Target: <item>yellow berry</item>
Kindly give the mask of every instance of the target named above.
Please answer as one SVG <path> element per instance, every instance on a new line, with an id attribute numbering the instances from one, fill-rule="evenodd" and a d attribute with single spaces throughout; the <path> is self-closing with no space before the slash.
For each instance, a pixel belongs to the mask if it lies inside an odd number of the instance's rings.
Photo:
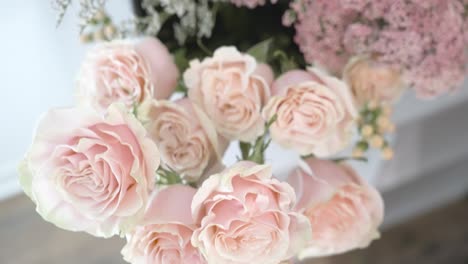
<path id="1" fill-rule="evenodd" d="M 384 143 L 384 138 L 383 140 L 382 136 L 378 135 L 374 135 L 374 137 L 373 135 L 369 142 L 370 144 L 373 148 L 377 148 L 379 149 L 383 147 Z"/>
<path id="2" fill-rule="evenodd" d="M 382 151 L 382 155 L 383 159 L 388 160 L 389 160 L 393 159 L 394 155 L 394 152 L 392 148 L 390 147 L 385 147 Z"/>
<path id="3" fill-rule="evenodd" d="M 80 39 L 81 43 L 87 43 L 91 42 L 93 37 L 92 35 L 83 33 L 83 34 L 80 35 Z"/>
<path id="4" fill-rule="evenodd" d="M 379 105 L 377 101 L 373 100 L 369 101 L 367 106 L 369 110 L 373 110 L 377 109 L 377 108 Z"/>
<path id="5" fill-rule="evenodd" d="M 387 116 L 387 117 L 392 115 L 393 110 L 391 105 L 389 104 L 384 104 L 382 107 L 382 111 L 385 116 Z"/>
<path id="6" fill-rule="evenodd" d="M 356 123 L 361 124 L 363 123 L 363 120 L 361 116 L 359 116 L 355 119 Z"/>
<path id="7" fill-rule="evenodd" d="M 386 129 L 387 132 L 392 133 L 394 132 L 396 128 L 395 125 L 396 124 L 390 123 L 389 124 Z"/>
<path id="8" fill-rule="evenodd" d="M 364 138 L 367 138 L 371 136 L 374 132 L 374 130 L 372 126 L 367 124 L 368 125 L 364 125 L 361 130 L 361 133 Z"/>
<path id="9" fill-rule="evenodd" d="M 104 11 L 100 10 L 99 11 L 98 10 L 94 16 L 94 19 L 97 21 L 103 21 L 107 16 Z"/>
<path id="10" fill-rule="evenodd" d="M 388 127 L 389 123 L 390 123 L 389 119 L 385 116 L 379 116 L 377 120 L 377 125 L 380 127 L 378 128 L 386 129 L 384 128 Z"/>
<path id="11" fill-rule="evenodd" d="M 93 34 L 93 37 L 94 41 L 101 41 L 105 40 L 105 36 L 103 30 L 101 29 L 96 30 Z"/>
<path id="12" fill-rule="evenodd" d="M 352 157 L 355 158 L 362 158 L 364 155 L 364 151 L 360 148 L 356 148 L 354 149 L 353 149 L 352 153 Z"/>
<path id="13" fill-rule="evenodd" d="M 116 30 L 115 26 L 111 25 L 106 25 L 104 29 L 105 35 L 107 39 L 111 39 L 115 36 Z"/>

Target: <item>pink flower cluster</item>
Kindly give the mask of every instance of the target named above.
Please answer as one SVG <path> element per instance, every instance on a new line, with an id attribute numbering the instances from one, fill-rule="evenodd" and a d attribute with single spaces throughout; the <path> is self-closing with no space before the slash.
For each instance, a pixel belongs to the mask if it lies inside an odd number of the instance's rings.
<path id="1" fill-rule="evenodd" d="M 411 0 L 384 0 L 380 1 L 358 0 L 299 0 L 290 4 L 295 15 L 296 41 L 304 55 L 307 62 L 318 64 L 336 73 L 340 74 L 347 62 L 352 56 L 364 54 L 372 55 L 380 62 L 403 70 L 405 81 L 416 90 L 419 97 L 428 98 L 437 96 L 453 89 L 463 81 L 466 72 L 467 52 L 466 53 L 468 20 L 464 14 L 467 1 L 461 0 L 431 0 L 427 1 Z"/>

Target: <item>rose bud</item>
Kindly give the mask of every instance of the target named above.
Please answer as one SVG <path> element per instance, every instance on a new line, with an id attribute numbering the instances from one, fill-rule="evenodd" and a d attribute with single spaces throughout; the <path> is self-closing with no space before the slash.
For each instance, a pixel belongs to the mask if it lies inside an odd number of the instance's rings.
<path id="1" fill-rule="evenodd" d="M 383 203 L 382 198 L 377 190 L 368 184 L 350 167 L 329 161 L 310 158 L 301 166 L 293 170 L 289 176 L 288 181 L 294 188 L 298 197 L 297 210 L 302 213 L 309 219 L 312 229 L 312 239 L 303 251 L 299 254 L 299 258 L 316 257 L 338 254 L 355 249 L 367 247 L 372 240 L 379 238 L 379 233 L 377 229 L 383 220 Z"/>

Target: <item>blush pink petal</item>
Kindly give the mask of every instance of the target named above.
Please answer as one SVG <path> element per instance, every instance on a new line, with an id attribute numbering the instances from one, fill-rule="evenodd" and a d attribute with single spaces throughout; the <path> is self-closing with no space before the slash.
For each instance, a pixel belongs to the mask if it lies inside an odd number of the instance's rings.
<path id="1" fill-rule="evenodd" d="M 379 237 L 377 229 L 383 220 L 383 203 L 382 198 L 378 192 L 357 175 L 353 169 L 346 165 L 335 164 L 334 162 L 310 158 L 299 167 L 291 172 L 288 181 L 296 191 L 298 202 L 296 206 L 296 210 L 305 214 L 308 218 L 313 229 L 312 238 L 307 247 L 299 254 L 299 258 L 316 257 L 338 254 L 358 248 L 366 247 L 375 239 Z"/>
<path id="2" fill-rule="evenodd" d="M 304 247 L 310 238 L 311 231 L 308 219 L 301 214 L 293 211 L 295 204 L 295 195 L 292 187 L 285 183 L 272 178 L 270 167 L 263 165 L 257 165 L 251 162 L 240 162 L 218 174 L 213 175 L 205 181 L 194 196 L 192 204 L 192 213 L 199 226 L 192 237 L 192 244 L 200 250 L 209 263 L 233 263 L 238 264 L 257 263 L 276 264 L 292 257 Z"/>
<path id="3" fill-rule="evenodd" d="M 168 99 L 175 89 L 179 75 L 179 71 L 171 55 L 166 46 L 157 39 L 152 37 L 146 37 L 137 43 L 135 47 L 137 52 L 148 62 L 150 70 L 150 75 L 154 88 L 154 99 Z"/>
<path id="4" fill-rule="evenodd" d="M 222 137 L 218 135 L 215 128 L 204 112 L 196 105 L 194 105 L 189 99 L 185 98 L 174 101 L 161 100 L 159 101 L 154 100 L 142 107 L 140 112 L 149 133 L 161 151 L 163 162 L 170 168 L 181 175 L 182 178 L 191 182 L 195 182 L 205 177 L 207 172 L 220 163 L 228 142 Z"/>
<path id="5" fill-rule="evenodd" d="M 45 219 L 64 229 L 75 231 L 84 231 L 96 236 L 107 237 L 124 232 L 136 224 L 142 216 L 149 196 L 148 192 L 154 188 L 154 173 L 159 165 L 159 152 L 140 123 L 121 106 L 112 105 L 105 116 L 96 111 L 86 107 L 55 109 L 48 112 L 39 123 L 34 141 L 25 159 L 19 167 L 20 181 L 26 192 L 36 204 L 38 213 Z"/>
<path id="6" fill-rule="evenodd" d="M 154 193 L 150 200 L 150 202 L 145 214 L 144 223 L 178 223 L 186 225 L 192 225 L 194 222 L 192 218 L 190 206 L 192 201 L 192 199 L 196 192 L 196 189 L 183 185 L 173 185 Z"/>
<path id="7" fill-rule="evenodd" d="M 145 213 L 144 221 L 131 232 L 127 233 L 127 243 L 122 250 L 122 254 L 125 260 L 131 263 L 138 264 L 164 264 L 183 263 L 204 264 L 206 262 L 198 250 L 191 245 L 191 237 L 195 226 L 190 211 L 190 205 L 196 190 L 191 187 L 183 185 L 173 185 L 152 194 L 151 201 Z"/>
<path id="8" fill-rule="evenodd" d="M 196 60 L 191 61 L 189 67 L 184 73 L 184 82 L 189 90 L 188 95 L 191 101 L 199 107 L 209 118 L 216 128 L 217 132 L 228 140 L 238 140 L 246 142 L 253 141 L 264 132 L 264 121 L 261 115 L 261 109 L 266 103 L 270 95 L 270 90 L 267 81 L 264 77 L 269 78 L 272 76 L 263 76 L 255 72 L 258 65 L 254 58 L 250 55 L 241 53 L 234 47 L 220 47 L 214 53 L 212 57 L 206 58 L 202 61 Z"/>
<path id="9" fill-rule="evenodd" d="M 315 81 L 317 79 L 307 71 L 303 70 L 292 70 L 283 74 L 278 78 L 275 80 L 271 88 L 273 97 L 274 96 L 279 95 L 284 95 L 289 87 L 296 85 L 303 82 L 311 81 Z"/>
<path id="10" fill-rule="evenodd" d="M 273 84 L 274 78 L 274 74 L 272 69 L 269 65 L 264 63 L 260 63 L 259 65 L 258 63 L 256 70 L 255 68 L 254 74 L 255 74 L 263 78 L 268 85 L 269 86 L 271 86 Z"/>
<path id="11" fill-rule="evenodd" d="M 277 95 L 272 97 L 261 112 L 265 120 L 269 120 L 274 116 L 278 117 L 270 128 L 270 133 L 273 141 L 285 148 L 292 149 L 302 155 L 312 154 L 319 157 L 325 157 L 333 155 L 342 150 L 349 144 L 351 133 L 357 114 L 349 87 L 343 82 L 316 68 L 309 68 L 308 71 L 294 70 L 286 73 L 276 80 L 273 86 L 273 93 Z"/>

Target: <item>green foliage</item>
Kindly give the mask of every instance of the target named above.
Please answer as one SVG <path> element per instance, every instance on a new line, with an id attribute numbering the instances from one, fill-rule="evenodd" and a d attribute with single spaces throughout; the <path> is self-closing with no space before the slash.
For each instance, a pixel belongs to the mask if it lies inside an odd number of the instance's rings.
<path id="1" fill-rule="evenodd" d="M 242 154 L 241 160 L 247 160 L 252 161 L 258 164 L 264 164 L 265 161 L 264 156 L 266 150 L 269 146 L 272 140 L 268 138 L 268 132 L 271 125 L 277 120 L 277 115 L 274 115 L 265 125 L 265 133 L 261 136 L 256 139 L 254 143 L 243 142 L 239 142 L 239 146 L 241 151 L 241 156 Z"/>
<path id="2" fill-rule="evenodd" d="M 188 68 L 189 64 L 189 62 L 187 58 L 187 49 L 182 47 L 174 51 L 173 54 L 174 60 L 177 66 L 181 72 Z"/>
<path id="3" fill-rule="evenodd" d="M 210 55 L 213 51 L 222 46 L 236 46 L 240 51 L 249 53 L 261 62 L 270 64 L 277 75 L 289 69 L 306 66 L 302 55 L 293 40 L 295 31 L 291 28 L 283 26 L 280 18 L 289 7 L 289 1 L 280 1 L 274 5 L 270 3 L 254 9 L 236 7 L 228 2 L 220 1 L 208 1 L 208 8 L 214 20 L 214 25 L 210 37 L 189 34 L 182 45 L 176 38 L 175 25 L 180 22 L 176 16 L 172 16 L 164 20 L 157 35 L 175 56 L 176 64 L 182 72 L 186 69 L 189 61 L 196 58 L 201 59 Z M 143 11 L 140 18 L 149 15 Z M 195 27 L 194 32 L 202 29 Z"/>
<path id="4" fill-rule="evenodd" d="M 258 43 L 247 50 L 247 53 L 254 57 L 258 62 L 267 63 L 268 63 L 270 55 L 271 48 L 273 40 L 272 38 L 269 38 L 265 40 Z"/>
<path id="5" fill-rule="evenodd" d="M 157 171 L 157 179 L 156 183 L 159 185 L 166 185 L 181 184 L 184 182 L 183 181 L 179 174 L 174 171 L 171 169 L 159 168 Z"/>
<path id="6" fill-rule="evenodd" d="M 156 175 L 156 184 L 159 185 L 167 185 L 182 184 L 190 186 L 194 188 L 197 188 L 197 184 L 196 182 L 186 181 L 188 180 L 182 178 L 182 176 L 170 168 L 165 168 L 161 167 L 157 170 Z"/>

